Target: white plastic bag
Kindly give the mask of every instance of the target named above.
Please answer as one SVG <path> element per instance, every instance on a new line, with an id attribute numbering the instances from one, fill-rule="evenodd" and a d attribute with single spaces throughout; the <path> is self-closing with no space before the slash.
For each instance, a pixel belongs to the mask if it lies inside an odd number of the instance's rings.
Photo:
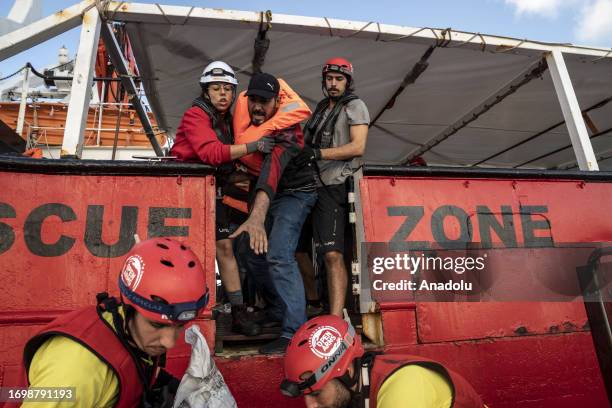
<path id="1" fill-rule="evenodd" d="M 193 346 L 189 365 L 182 379 L 175 397 L 173 408 L 237 408 L 236 403 L 227 386 L 221 374 L 215 364 L 203 335 L 197 325 L 192 325 L 185 333 L 185 341 Z"/>

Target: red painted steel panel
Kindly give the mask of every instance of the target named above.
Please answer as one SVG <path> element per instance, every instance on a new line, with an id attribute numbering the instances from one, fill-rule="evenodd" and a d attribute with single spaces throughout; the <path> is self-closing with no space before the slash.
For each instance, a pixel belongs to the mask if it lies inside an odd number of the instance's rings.
<path id="1" fill-rule="evenodd" d="M 410 236 L 410 240 L 419 240 L 434 241 L 430 222 L 433 211 L 443 205 L 455 205 L 473 216 L 478 205 L 486 205 L 495 213 L 499 213 L 502 205 L 510 205 L 513 211 L 518 243 L 524 242 L 521 220 L 517 215 L 520 207 L 545 205 L 549 208 L 545 215 L 552 224 L 552 234 L 555 242 L 601 242 L 612 241 L 612 220 L 605 216 L 607 210 L 612 204 L 612 184 L 608 183 L 556 180 L 519 180 L 457 179 L 366 177 L 361 180 L 360 185 L 364 216 L 366 240 L 370 242 L 389 242 L 404 220 L 403 217 L 391 216 L 386 212 L 389 206 L 424 206 L 424 215 Z M 447 223 L 445 230 L 449 236 L 456 238 L 458 234 L 457 223 Z M 477 219 L 474 223 L 473 242 L 481 242 Z M 493 242 L 500 243 L 495 234 L 493 234 Z"/>
<path id="2" fill-rule="evenodd" d="M 417 335 L 415 314 L 415 310 L 389 310 L 381 312 L 385 344 L 392 344 L 398 346 L 413 344 L 417 344 Z"/>
<path id="3" fill-rule="evenodd" d="M 397 299 L 380 305 L 386 348 L 402 350 L 440 360 L 464 375 L 484 397 L 486 403 L 493 408 L 529 407 L 609 407 L 583 303 L 505 302 L 474 303 L 462 302 L 444 303 L 416 302 L 416 312 L 411 319 L 404 310 L 415 306 L 408 301 L 398 305 Z M 550 236 L 555 243 L 612 242 L 612 219 L 606 215 L 612 205 L 612 183 L 583 183 L 579 181 L 539 180 L 445 179 L 423 178 L 364 177 L 359 184 L 366 242 L 415 241 L 435 242 L 431 215 L 442 206 L 455 206 L 469 215 L 473 228 L 472 242 L 481 242 L 477 206 L 487 206 L 499 220 L 502 206 L 508 206 L 512 212 L 512 226 L 518 247 L 524 246 L 526 240 Z M 399 236 L 398 231 L 407 217 L 389 215 L 389 207 L 420 206 L 423 216 L 412 229 Z M 531 238 L 525 234 L 520 212 L 529 206 L 544 207 L 535 212 L 534 219 L 547 221 L 551 228 L 534 231 Z M 449 239 L 458 239 L 461 231 L 457 221 L 449 218 L 443 220 L 441 229 Z M 502 240 L 492 231 L 492 245 L 502 245 Z"/>
<path id="4" fill-rule="evenodd" d="M 280 393 L 279 389 L 283 374 L 283 359 L 279 357 L 245 356 L 237 358 L 216 358 L 215 360 L 237 402 L 238 407 L 269 408 L 281 407 L 286 408 L 301 408 L 305 406 L 302 398 L 287 398 Z"/>
<path id="5" fill-rule="evenodd" d="M 0 364 L 3 374 L 3 384 L 14 384 L 24 342 L 37 330 L 59 313 L 95 303 L 95 294 L 102 291 L 117 295 L 117 277 L 125 253 L 131 246 L 129 239 L 136 231 L 142 240 L 154 235 L 176 236 L 187 242 L 199 257 L 208 273 L 207 282 L 211 290 L 211 307 L 215 301 L 214 182 L 212 176 L 192 177 L 51 175 L 19 173 L 0 173 L 0 280 L 4 283 L 0 297 Z M 169 361 L 187 361 L 190 349 L 183 343 L 169 354 Z M 214 322 L 206 320 L 199 322 L 211 347 L 214 343 Z M 210 309 L 204 316 L 210 320 Z"/>
<path id="6" fill-rule="evenodd" d="M 516 336 L 526 334 L 558 333 L 588 330 L 587 319 L 583 304 L 565 303 L 517 302 L 507 303 L 429 303 L 424 302 L 417 305 L 418 334 L 420 342 L 454 341 L 460 339 L 471 339 Z"/>
<path id="7" fill-rule="evenodd" d="M 578 407 L 603 408 L 610 406 L 604 389 L 589 333 L 570 333 L 561 335 L 529 336 L 477 341 L 446 342 L 433 344 L 423 344 L 390 349 L 389 352 L 402 352 L 419 355 L 438 360 L 468 379 L 490 408 L 574 408 Z"/>
<path id="8" fill-rule="evenodd" d="M 360 184 L 366 242 L 390 242 L 406 218 L 402 216 L 389 216 L 388 207 L 409 206 L 423 207 L 423 217 L 404 240 L 435 242 L 431 221 L 433 212 L 442 206 L 454 205 L 466 212 L 471 218 L 473 227 L 473 242 L 481 242 L 478 220 L 476 213 L 477 206 L 487 206 L 493 214 L 500 213 L 502 205 L 512 208 L 516 239 L 519 246 L 525 241 L 519 213 L 526 206 L 547 206 L 546 212 L 540 215 L 550 221 L 550 231 L 540 230 L 533 234 L 539 237 L 552 236 L 555 243 L 612 241 L 612 220 L 606 216 L 607 209 L 612 207 L 612 183 L 584 183 L 580 181 L 540 180 L 441 179 L 419 178 L 365 177 Z M 587 320 L 583 305 L 579 303 L 455 303 L 417 303 L 418 336 L 420 342 L 432 342 L 520 335 L 515 331 L 523 326 L 530 334 L 582 330 Z M 450 239 L 456 239 L 460 235 L 457 221 L 445 219 L 444 230 Z M 492 243 L 502 244 L 496 234 L 492 233 Z"/>

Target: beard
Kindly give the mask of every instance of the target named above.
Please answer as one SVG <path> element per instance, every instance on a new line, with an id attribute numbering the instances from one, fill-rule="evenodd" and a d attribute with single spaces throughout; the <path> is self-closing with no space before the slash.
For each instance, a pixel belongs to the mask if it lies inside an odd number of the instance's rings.
<path id="1" fill-rule="evenodd" d="M 339 381 L 334 379 L 334 386 L 336 389 L 336 397 L 332 405 L 328 408 L 341 408 L 358 407 L 353 402 L 351 397 L 351 393 L 346 386 Z"/>

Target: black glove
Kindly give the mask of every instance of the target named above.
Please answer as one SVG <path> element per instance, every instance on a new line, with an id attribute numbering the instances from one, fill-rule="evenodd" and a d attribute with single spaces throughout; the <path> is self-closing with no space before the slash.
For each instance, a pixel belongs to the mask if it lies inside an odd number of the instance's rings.
<path id="1" fill-rule="evenodd" d="M 247 153 L 253 153 L 258 151 L 264 154 L 270 153 L 273 149 L 276 142 L 273 136 L 262 136 L 259 140 L 251 142 L 246 144 L 247 148 Z"/>
<path id="2" fill-rule="evenodd" d="M 316 161 L 321 159 L 321 149 L 313 148 L 309 145 L 305 145 L 302 151 L 295 157 L 294 162 L 298 167 L 302 167 L 306 165 L 310 165 Z"/>

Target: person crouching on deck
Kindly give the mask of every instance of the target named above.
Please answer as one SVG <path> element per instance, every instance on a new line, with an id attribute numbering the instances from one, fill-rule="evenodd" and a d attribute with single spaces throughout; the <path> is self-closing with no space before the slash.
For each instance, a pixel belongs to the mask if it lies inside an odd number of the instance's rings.
<path id="1" fill-rule="evenodd" d="M 303 396 L 306 408 L 359 408 L 363 407 L 378 408 L 486 408 L 479 395 L 466 379 L 439 362 L 419 356 L 402 353 L 392 353 L 364 352 L 360 336 L 349 321 L 333 315 L 323 315 L 308 321 L 297 331 L 288 347 L 284 361 L 285 378 L 279 387 L 284 395 L 295 398 Z"/>
<path id="2" fill-rule="evenodd" d="M 223 203 L 223 197 L 231 191 L 239 191 L 235 186 L 234 160 L 253 152 L 269 153 L 274 145 L 274 138 L 264 137 L 246 144 L 235 144 L 232 129 L 232 118 L 230 110 L 235 100 L 238 81 L 232 68 L 222 61 L 215 61 L 206 66 L 200 79 L 201 95 L 193 101 L 192 106 L 184 113 L 177 131 L 175 141 L 170 153 L 180 161 L 205 163 L 217 167 L 216 184 L 218 192 L 216 202 L 216 257 L 222 282 L 232 307 L 232 330 L 248 336 L 257 336 L 261 331 L 260 325 L 253 321 L 244 304 L 238 266 L 233 250 L 232 241 L 228 237 L 242 221 L 242 213 Z"/>
<path id="3" fill-rule="evenodd" d="M 178 387 L 180 381 L 162 369 L 167 351 L 174 347 L 186 323 L 198 317 L 207 304 L 209 296 L 204 269 L 193 251 L 182 243 L 168 238 L 154 238 L 136 244 L 128 253 L 118 279 L 119 299 L 100 293 L 97 297 L 97 306 L 90 306 L 63 315 L 46 326 L 26 343 L 24 350 L 23 385 L 33 387 L 73 387 L 74 399 L 70 406 L 81 407 L 106 407 L 169 406 Z M 25 402 L 23 407 L 40 407 L 57 406 L 53 403 L 36 402 Z"/>

